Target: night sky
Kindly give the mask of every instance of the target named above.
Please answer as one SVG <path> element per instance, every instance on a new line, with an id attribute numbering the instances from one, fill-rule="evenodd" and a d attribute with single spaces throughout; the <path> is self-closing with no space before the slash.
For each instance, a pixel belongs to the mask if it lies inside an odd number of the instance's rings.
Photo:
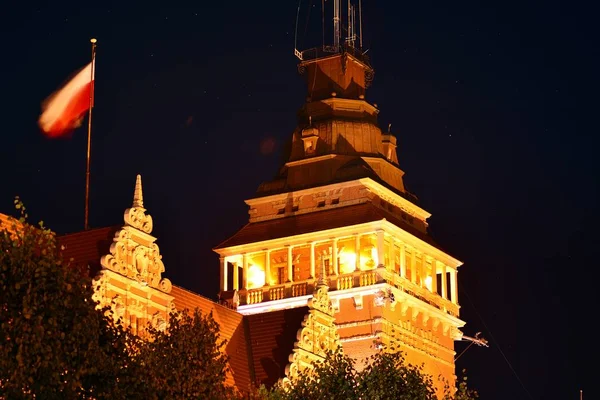
<path id="1" fill-rule="evenodd" d="M 459 297 L 466 336 L 481 331 L 490 348 L 471 347 L 457 360 L 457 371 L 466 368 L 471 386 L 478 388 L 482 399 L 579 399 L 579 389 L 584 389 L 584 399 L 600 398 L 589 366 L 597 334 L 594 324 L 598 284 L 598 171 L 596 155 L 598 129 L 599 55 L 593 10 L 560 3 L 501 1 L 483 7 L 479 2 L 388 2 L 363 0 L 364 48 L 368 47 L 376 77 L 366 99 L 380 107 L 380 127 L 391 125 L 398 139 L 398 155 L 408 189 L 419 197 L 422 207 L 431 212 L 431 235 L 464 264 L 459 273 Z M 60 234 L 83 229 L 86 137 L 86 124 L 66 140 L 47 140 L 36 127 L 42 101 L 90 59 L 90 37 L 98 38 L 95 105 L 93 123 L 90 225 L 94 227 L 122 224 L 123 211 L 131 205 L 135 176 L 142 173 L 145 205 L 153 218 L 168 277 L 175 283 L 214 299 L 218 290 L 218 257 L 210 250 L 248 221 L 245 199 L 252 197 L 260 182 L 272 178 L 282 161 L 282 149 L 296 125 L 296 112 L 305 99 L 304 79 L 297 74 L 294 41 L 303 49 L 320 45 L 320 1 L 302 0 L 295 37 L 297 1 L 175 2 L 124 2 L 113 7 L 104 2 L 61 2 L 40 6 L 28 1 L 2 7 L 1 117 L 2 121 L 0 212 L 12 213 L 14 195 L 21 195 L 33 221 L 42 220 Z M 456 343 L 459 354 L 469 343 Z"/>

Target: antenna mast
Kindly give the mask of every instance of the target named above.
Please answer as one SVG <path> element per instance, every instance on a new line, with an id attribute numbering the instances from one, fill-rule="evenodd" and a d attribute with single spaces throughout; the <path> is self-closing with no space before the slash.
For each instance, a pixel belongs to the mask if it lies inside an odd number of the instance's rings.
<path id="1" fill-rule="evenodd" d="M 333 45 L 335 51 L 339 51 L 340 26 L 340 0 L 334 0 L 334 15 L 333 19 L 334 33 L 334 41 Z"/>
<path id="2" fill-rule="evenodd" d="M 347 8 L 348 6 L 347 13 L 348 24 L 347 26 L 347 36 L 348 34 L 346 41 L 348 45 L 352 45 L 352 9 L 351 0 L 347 0 Z"/>
<path id="3" fill-rule="evenodd" d="M 359 0 L 359 35 L 360 43 L 359 41 L 360 47 L 361 51 L 362 50 L 363 44 L 362 22 L 362 0 Z"/>

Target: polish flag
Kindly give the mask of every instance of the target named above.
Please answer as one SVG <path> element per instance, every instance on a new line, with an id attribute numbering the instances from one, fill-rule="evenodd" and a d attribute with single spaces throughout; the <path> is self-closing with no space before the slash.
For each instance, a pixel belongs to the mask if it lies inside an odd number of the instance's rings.
<path id="1" fill-rule="evenodd" d="M 86 66 L 76 73 L 74 77 L 61 88 L 48 97 L 42 104 L 42 113 L 39 118 L 38 122 L 41 129 L 46 136 L 53 138 L 64 136 L 80 126 L 86 112 L 93 106 L 95 58 Z"/>

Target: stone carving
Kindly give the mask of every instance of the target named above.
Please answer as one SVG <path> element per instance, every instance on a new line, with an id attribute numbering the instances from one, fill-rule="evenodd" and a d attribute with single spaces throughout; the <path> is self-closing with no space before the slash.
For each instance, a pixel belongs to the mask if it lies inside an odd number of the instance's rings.
<path id="1" fill-rule="evenodd" d="M 152 233 L 153 223 L 151 216 L 145 214 L 146 209 L 143 206 L 143 196 L 142 191 L 141 176 L 137 174 L 134 194 L 134 198 L 132 207 L 126 210 L 124 216 L 125 223 L 146 233 Z"/>
<path id="2" fill-rule="evenodd" d="M 132 208 L 126 210 L 124 218 L 126 225 L 116 233 L 110 248 L 110 254 L 101 257 L 101 264 L 104 269 L 110 270 L 132 279 L 145 286 L 149 286 L 169 294 L 172 287 L 171 282 L 167 279 L 162 279 L 161 274 L 165 271 L 158 245 L 154 243 L 156 239 L 148 234 L 152 231 L 152 218 L 144 213 L 141 176 L 137 175 L 133 204 Z"/>
<path id="3" fill-rule="evenodd" d="M 145 210 L 141 208 L 134 207 L 126 210 L 124 216 L 125 222 L 129 225 L 136 228 L 141 230 L 144 232 L 149 233 L 152 231 L 153 225 L 152 217 L 145 214 Z"/>
<path id="4" fill-rule="evenodd" d="M 309 311 L 302 323 L 302 327 L 298 332 L 293 352 L 289 357 L 290 364 L 286 366 L 286 376 L 283 380 L 284 385 L 289 384 L 289 381 L 294 379 L 300 374 L 304 373 L 307 368 L 312 368 L 311 365 L 316 361 L 324 359 L 328 351 L 334 351 L 337 347 L 341 345 L 339 336 L 334 321 L 334 308 L 328 293 L 328 287 L 324 278 L 324 271 L 321 271 L 321 276 L 319 279 L 312 298 L 308 300 L 308 305 Z"/>
<path id="5" fill-rule="evenodd" d="M 101 270 L 93 279 L 92 283 L 94 290 L 94 292 L 91 299 L 98 303 L 98 307 L 101 308 L 107 305 L 106 292 L 107 283 L 107 279 L 106 275 Z"/>
<path id="6" fill-rule="evenodd" d="M 165 330 L 167 326 L 167 322 L 166 320 L 161 313 L 157 311 L 152 315 L 151 320 L 152 327 L 160 331 L 164 331 Z"/>
<path id="7" fill-rule="evenodd" d="M 113 315 L 115 319 L 118 319 L 123 317 L 125 313 L 125 305 L 121 296 L 117 295 L 115 295 L 112 300 L 111 303 L 111 310 L 113 311 Z"/>
<path id="8" fill-rule="evenodd" d="M 165 269 L 157 244 L 153 243 L 146 245 L 139 243 L 133 236 L 131 231 L 124 228 L 116 233 L 114 240 L 110 248 L 110 254 L 106 255 L 101 258 L 101 264 L 103 268 L 111 270 L 136 281 L 143 285 L 150 286 L 169 294 L 172 286 L 168 279 L 161 279 L 161 275 Z"/>

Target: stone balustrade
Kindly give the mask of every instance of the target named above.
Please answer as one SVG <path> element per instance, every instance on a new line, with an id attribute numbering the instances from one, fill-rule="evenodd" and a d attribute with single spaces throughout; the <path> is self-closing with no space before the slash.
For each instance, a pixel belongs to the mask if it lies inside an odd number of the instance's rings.
<path id="1" fill-rule="evenodd" d="M 431 292 L 431 291 L 412 282 L 409 279 L 402 277 L 395 273 L 390 271 L 385 271 L 384 277 L 387 282 L 400 290 L 405 292 L 416 298 L 421 300 L 458 318 L 459 310 L 459 306 L 451 301 L 443 298 L 439 294 Z"/>
<path id="2" fill-rule="evenodd" d="M 386 282 L 398 289 L 453 316 L 458 317 L 459 311 L 459 306 L 451 301 L 411 281 L 384 267 L 364 271 L 356 271 L 351 273 L 328 277 L 331 291 L 344 290 L 360 287 L 364 287 L 380 283 Z M 296 297 L 304 296 L 312 293 L 316 284 L 316 278 L 302 281 L 290 282 L 283 284 L 267 286 L 259 288 L 239 291 L 240 297 L 240 305 L 246 305 L 257 304 L 268 301 L 273 301 Z"/>

